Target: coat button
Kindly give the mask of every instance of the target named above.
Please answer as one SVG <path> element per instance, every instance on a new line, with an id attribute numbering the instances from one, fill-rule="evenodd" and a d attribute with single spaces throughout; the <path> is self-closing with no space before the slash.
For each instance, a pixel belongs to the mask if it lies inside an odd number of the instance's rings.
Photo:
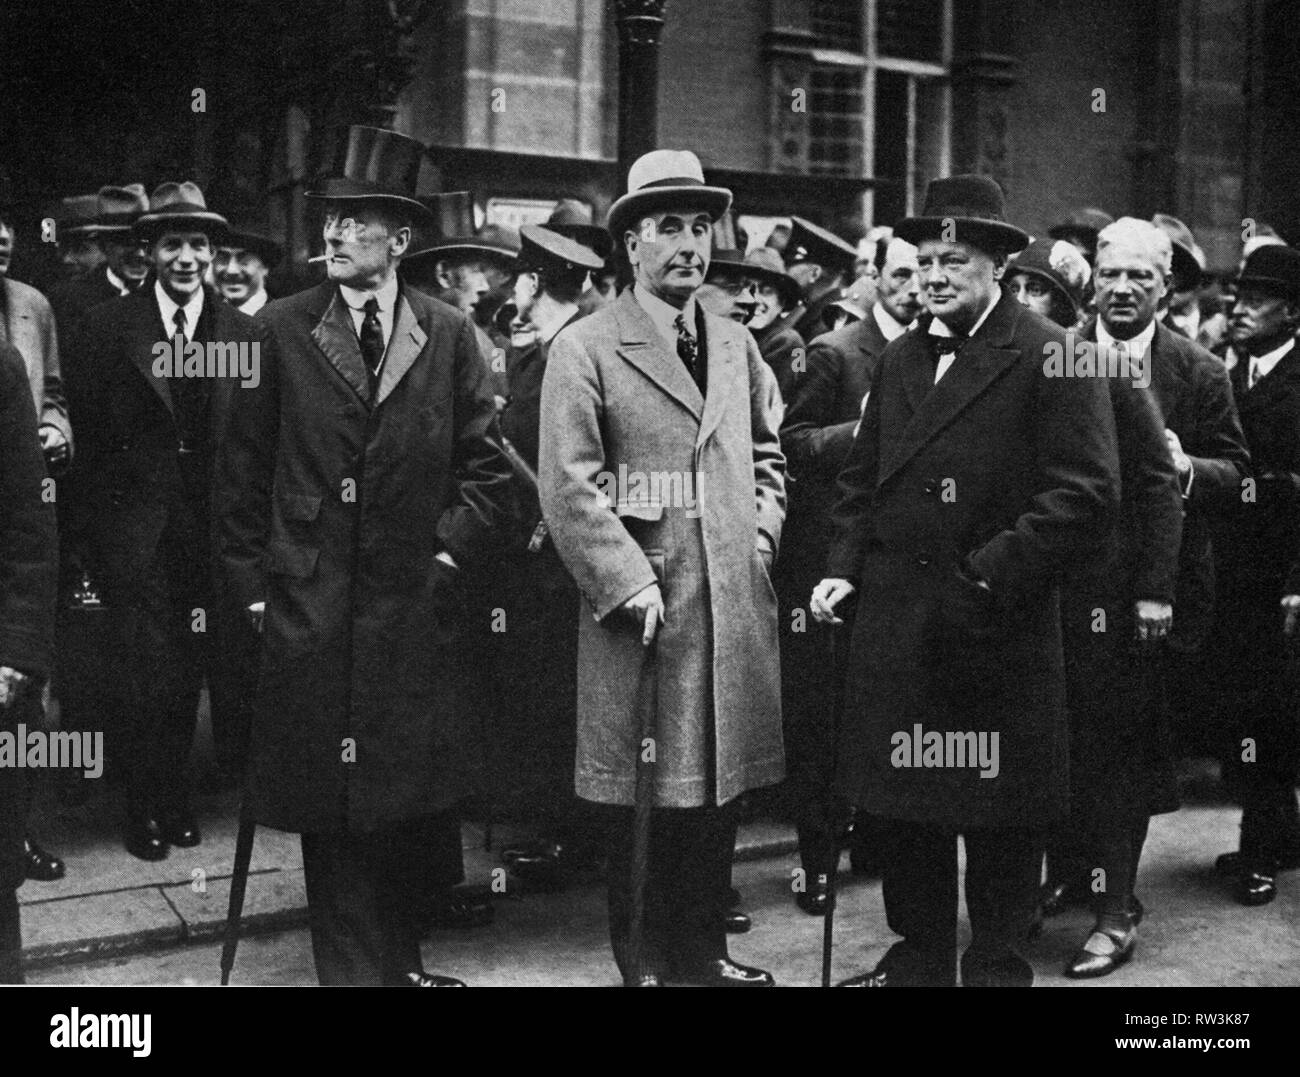
<path id="1" fill-rule="evenodd" d="M 924 491 L 927 495 L 935 495 L 939 489 L 939 482 L 935 479 L 931 478 L 926 480 L 923 487 Z"/>
<path id="2" fill-rule="evenodd" d="M 930 556 L 923 554 L 916 556 L 915 563 L 920 567 L 924 568 L 929 566 L 931 562 Z"/>

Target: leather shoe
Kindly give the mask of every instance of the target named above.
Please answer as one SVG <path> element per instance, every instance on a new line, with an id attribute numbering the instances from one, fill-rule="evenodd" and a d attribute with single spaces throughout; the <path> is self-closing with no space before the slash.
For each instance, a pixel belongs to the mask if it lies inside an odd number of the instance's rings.
<path id="1" fill-rule="evenodd" d="M 24 861 L 25 879 L 33 881 L 53 881 L 63 878 L 67 872 L 63 861 L 49 853 L 29 838 L 25 838 Z"/>
<path id="2" fill-rule="evenodd" d="M 1257 864 L 1249 869 L 1241 871 L 1233 885 L 1233 896 L 1239 904 L 1250 907 L 1262 906 L 1273 901 L 1277 895 L 1275 869 L 1270 865 Z"/>
<path id="3" fill-rule="evenodd" d="M 624 982 L 624 987 L 633 987 L 637 988 L 648 987 L 663 987 L 660 975 L 653 973 L 646 973 L 629 979 Z"/>
<path id="4" fill-rule="evenodd" d="M 732 909 L 724 912 L 724 926 L 727 934 L 743 934 L 749 932 L 752 926 L 752 921 L 749 915 L 738 909 Z"/>
<path id="5" fill-rule="evenodd" d="M 433 903 L 430 913 L 429 923 L 431 928 L 448 929 L 463 929 L 484 926 L 493 922 L 495 911 L 491 901 L 484 897 L 452 889 Z"/>
<path id="6" fill-rule="evenodd" d="M 405 977 L 407 985 L 414 987 L 467 987 L 464 982 L 454 978 L 422 972 L 406 972 Z"/>
<path id="7" fill-rule="evenodd" d="M 1073 979 L 1094 978 L 1108 975 L 1129 960 L 1135 947 L 1136 932 L 1130 920 L 1128 931 L 1103 930 L 1099 924 L 1064 970 L 1065 976 Z"/>
<path id="8" fill-rule="evenodd" d="M 851 977 L 836 984 L 837 987 L 886 987 L 891 986 L 887 970 L 881 968 Z"/>
<path id="9" fill-rule="evenodd" d="M 680 978 L 683 982 L 708 987 L 775 987 L 775 980 L 771 973 L 760 969 L 739 964 L 727 958 L 721 958 L 708 961 L 685 970 Z"/>
<path id="10" fill-rule="evenodd" d="M 156 818 L 149 816 L 133 816 L 128 820 L 124 842 L 126 850 L 137 858 L 147 861 L 160 861 L 167 857 L 169 848 Z"/>
<path id="11" fill-rule="evenodd" d="M 163 839 L 171 845 L 184 848 L 195 847 L 201 843 L 201 835 L 191 812 L 187 809 L 163 812 L 158 819 Z"/>
<path id="12" fill-rule="evenodd" d="M 1086 887 L 1071 883 L 1056 883 L 1048 882 L 1039 891 L 1039 907 L 1044 917 L 1054 917 L 1060 915 L 1072 907 L 1088 905 L 1088 893 Z"/>
<path id="13" fill-rule="evenodd" d="M 819 875 L 809 884 L 807 889 L 796 894 L 796 903 L 805 913 L 815 916 L 825 916 L 830 903 L 829 890 L 829 882 L 827 876 Z"/>

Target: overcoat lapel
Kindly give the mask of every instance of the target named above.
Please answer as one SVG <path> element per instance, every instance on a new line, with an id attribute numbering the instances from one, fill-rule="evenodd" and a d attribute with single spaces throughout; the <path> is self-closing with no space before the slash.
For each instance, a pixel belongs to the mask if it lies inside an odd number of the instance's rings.
<path id="1" fill-rule="evenodd" d="M 1249 414 L 1261 408 L 1265 409 L 1278 398 L 1286 395 L 1300 378 L 1300 346 L 1293 345 L 1271 371 L 1258 381 L 1254 388 L 1247 389 L 1250 362 L 1248 356 L 1239 362 L 1232 373 L 1236 374 L 1238 369 L 1242 370 L 1239 383 L 1243 389 L 1236 401 L 1240 413 Z"/>
<path id="2" fill-rule="evenodd" d="M 311 332 L 312 338 L 330 363 L 363 402 L 370 403 L 369 381 L 357 334 L 354 330 L 344 302 L 337 287 L 333 287 L 330 302 L 323 315 Z M 395 330 L 394 341 L 398 338 Z"/>
<path id="3" fill-rule="evenodd" d="M 901 435 L 884 460 L 878 480 L 883 483 L 972 403 L 1018 360 L 1020 352 L 1014 348 L 1001 346 L 1011 343 L 1018 307 L 1014 300 L 1004 294 L 978 334 L 963 346 L 955 361 L 937 384 L 923 385 L 923 381 L 933 383 L 934 367 L 929 363 L 924 330 L 918 330 L 910 340 L 903 375 L 908 400 L 915 408 Z"/>
<path id="4" fill-rule="evenodd" d="M 698 420 L 702 419 L 704 399 L 681 359 L 669 352 L 651 318 L 634 298 L 631 289 L 627 289 L 617 300 L 616 315 L 620 336 L 617 353 L 638 370 L 662 391 L 675 400 Z"/>
<path id="5" fill-rule="evenodd" d="M 133 364 L 158 395 L 170 412 L 174 409 L 167 381 L 154 373 L 154 345 L 163 341 L 172 342 L 175 334 L 168 334 L 151 287 L 144 294 L 135 298 L 128 353 Z M 183 355 L 172 359 L 183 361 Z"/>
<path id="6" fill-rule="evenodd" d="M 704 402 L 702 419 L 696 446 L 703 445 L 717 428 L 725 412 L 739 366 L 738 345 L 733 338 L 715 341 L 703 338 L 701 342 L 707 353 L 707 392 Z"/>
<path id="7" fill-rule="evenodd" d="M 425 346 L 427 335 L 419 323 L 405 296 L 399 294 L 393 330 L 382 369 L 376 406 L 383 403 L 413 364 Z"/>

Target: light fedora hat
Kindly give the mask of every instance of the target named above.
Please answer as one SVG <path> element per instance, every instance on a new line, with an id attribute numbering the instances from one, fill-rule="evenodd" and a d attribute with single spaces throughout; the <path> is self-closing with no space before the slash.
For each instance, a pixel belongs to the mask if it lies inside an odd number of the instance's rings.
<path id="1" fill-rule="evenodd" d="M 148 212 L 139 217 L 133 224 L 133 232 L 141 238 L 152 241 L 166 230 L 192 230 L 205 232 L 214 243 L 228 231 L 228 223 L 225 217 L 207 208 L 203 193 L 199 186 L 191 181 L 175 182 L 168 181 L 158 185 L 150 197 Z"/>
<path id="2" fill-rule="evenodd" d="M 733 194 L 728 188 L 706 185 L 701 164 L 696 154 L 690 151 L 659 149 L 643 155 L 631 167 L 628 174 L 628 192 L 615 201 L 608 214 L 608 230 L 619 246 L 624 232 L 634 227 L 637 216 L 675 206 L 700 205 L 715 222 L 729 209 Z"/>

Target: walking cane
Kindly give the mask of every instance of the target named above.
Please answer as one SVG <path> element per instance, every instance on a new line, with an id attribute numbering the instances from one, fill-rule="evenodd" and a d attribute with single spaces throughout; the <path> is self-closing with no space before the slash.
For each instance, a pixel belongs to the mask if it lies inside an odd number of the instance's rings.
<path id="1" fill-rule="evenodd" d="M 836 686 L 832 716 L 832 744 L 830 774 L 834 775 L 838 752 L 840 726 L 844 696 L 844 677 L 847 671 L 844 650 L 848 645 L 853 607 L 841 612 L 842 625 L 832 627 L 832 673 Z M 837 825 L 833 848 L 833 860 L 828 874 L 827 903 L 823 926 L 821 986 L 828 989 L 831 985 L 831 972 L 833 949 L 834 916 L 837 900 L 837 877 L 845 833 Z M 847 605 L 851 597 L 844 600 Z"/>
<path id="2" fill-rule="evenodd" d="M 221 971 L 221 986 L 228 986 L 239 938 L 241 916 L 246 890 L 256 823 L 243 806 L 241 797 L 241 809 L 225 932 L 220 965 Z"/>
<path id="3" fill-rule="evenodd" d="M 644 649 L 638 684 L 637 699 L 641 719 L 636 751 L 633 833 L 633 848 L 631 870 L 631 908 L 627 965 L 634 983 L 644 972 L 644 938 L 645 904 L 648 874 L 651 817 L 654 795 L 655 738 L 657 727 L 657 705 L 656 637 Z M 647 741 L 651 742 L 647 753 Z"/>

